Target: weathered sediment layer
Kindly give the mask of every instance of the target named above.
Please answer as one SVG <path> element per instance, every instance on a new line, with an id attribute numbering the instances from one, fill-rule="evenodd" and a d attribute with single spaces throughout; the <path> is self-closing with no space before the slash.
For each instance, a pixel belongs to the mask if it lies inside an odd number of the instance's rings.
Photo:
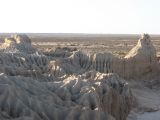
<path id="1" fill-rule="evenodd" d="M 80 51 L 73 51 L 72 54 L 70 52 L 70 56 L 64 57 L 62 58 L 64 59 L 58 59 L 50 62 L 50 66 L 53 64 L 54 73 L 61 74 L 80 74 L 93 69 L 102 73 L 116 73 L 120 76 L 126 79 L 135 79 L 140 78 L 146 75 L 157 71 L 157 64 L 158 66 L 156 55 L 156 51 L 154 47 L 151 42 L 150 37 L 148 34 L 144 34 L 139 40 L 137 44 L 124 58 L 120 58 L 109 53 L 100 53 L 90 54 L 84 53 Z M 52 55 L 50 52 L 50 55 L 54 56 L 56 52 L 55 50 Z"/>
<path id="2" fill-rule="evenodd" d="M 121 78 L 115 73 L 110 69 L 113 67 L 108 64 L 102 64 L 102 61 L 106 60 L 106 62 L 110 60 L 111 62 L 114 56 L 110 54 L 100 54 L 90 55 L 84 54 L 79 51 L 67 49 L 59 50 L 55 51 L 54 53 L 44 54 L 38 51 L 34 48 L 31 45 L 30 39 L 24 35 L 15 35 L 10 38 L 6 38 L 4 44 L 2 44 L 0 52 L 0 119 L 7 120 L 54 120 L 52 119 L 61 120 L 88 120 L 92 119 L 99 120 L 125 120 L 128 114 L 131 109 L 133 97 L 126 81 Z M 114 61 L 115 60 L 120 59 L 115 57 Z"/>
<path id="3" fill-rule="evenodd" d="M 71 76 L 66 79 L 62 81 L 46 82 L 39 82 L 36 80 L 29 77 L 15 76 L 7 76 L 4 74 L 1 75 L 0 78 L 1 93 L 0 98 L 1 119 L 23 119 L 46 120 L 50 120 L 54 119 L 61 120 L 77 120 L 75 119 L 86 120 L 90 119 L 99 120 L 111 120 L 111 118 L 115 118 L 117 120 L 125 120 L 131 108 L 132 98 L 130 91 L 127 85 L 124 80 L 120 79 L 117 75 L 113 74 L 108 74 L 94 73 L 90 72 L 85 74 L 81 76 Z"/>

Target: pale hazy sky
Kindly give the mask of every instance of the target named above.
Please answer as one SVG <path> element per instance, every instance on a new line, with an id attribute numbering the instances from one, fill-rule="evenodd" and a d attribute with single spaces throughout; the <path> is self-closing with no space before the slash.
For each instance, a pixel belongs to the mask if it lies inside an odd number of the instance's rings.
<path id="1" fill-rule="evenodd" d="M 135 33 L 142 33 L 144 32 L 152 34 L 160 34 L 160 0 L 0 0 L 0 32 L 37 32 L 68 33 Z"/>

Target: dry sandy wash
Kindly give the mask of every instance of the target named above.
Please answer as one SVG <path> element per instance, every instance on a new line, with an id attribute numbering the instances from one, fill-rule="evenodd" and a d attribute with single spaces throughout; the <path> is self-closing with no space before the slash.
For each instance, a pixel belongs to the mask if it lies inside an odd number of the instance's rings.
<path id="1" fill-rule="evenodd" d="M 76 49 L 69 48 L 65 47 L 65 48 L 50 49 L 46 51 L 40 51 L 33 47 L 32 47 L 30 38 L 28 36 L 20 34 L 21 35 L 14 35 L 9 38 L 5 38 L 4 42 L 0 48 L 0 119 L 5 120 L 126 120 L 129 114 L 128 120 L 140 120 L 134 116 L 136 116 L 140 110 L 144 112 L 146 109 L 152 111 L 159 111 L 151 105 L 146 108 L 145 102 L 143 106 L 141 95 L 135 90 L 139 89 L 137 83 L 132 79 L 150 79 L 159 73 L 159 63 L 156 56 L 156 51 L 150 40 L 150 36 L 147 34 L 143 34 L 136 45 L 124 58 L 113 55 L 109 53 L 85 53 Z M 133 93 L 130 88 L 134 88 Z M 149 89 L 145 88 L 143 89 L 146 91 Z"/>

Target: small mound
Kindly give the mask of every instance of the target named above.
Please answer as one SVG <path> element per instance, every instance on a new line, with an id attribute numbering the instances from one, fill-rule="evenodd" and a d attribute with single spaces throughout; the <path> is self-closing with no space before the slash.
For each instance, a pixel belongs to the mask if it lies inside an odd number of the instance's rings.
<path id="1" fill-rule="evenodd" d="M 0 47 L 1 51 L 6 52 L 14 53 L 19 52 L 30 53 L 34 53 L 35 51 L 35 50 L 31 45 L 31 41 L 29 37 L 27 35 L 23 34 L 15 34 L 8 38 L 5 38 L 4 42 Z"/>

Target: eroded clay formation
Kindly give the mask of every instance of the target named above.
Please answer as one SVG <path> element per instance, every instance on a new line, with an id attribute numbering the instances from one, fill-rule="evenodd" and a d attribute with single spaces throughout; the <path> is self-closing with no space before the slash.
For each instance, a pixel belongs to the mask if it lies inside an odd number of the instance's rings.
<path id="1" fill-rule="evenodd" d="M 126 81 L 121 78 L 126 78 L 139 77 L 148 72 L 153 71 L 153 67 L 156 63 L 156 52 L 151 43 L 149 35 L 144 34 L 135 47 L 123 59 L 115 56 L 109 53 L 105 53 L 89 54 L 73 49 L 72 50 L 67 48 L 63 49 L 58 48 L 54 51 L 50 51 L 43 53 L 32 47 L 30 39 L 25 35 L 15 35 L 10 38 L 6 38 L 4 43 L 1 45 L 0 54 L 0 119 L 7 120 L 79 120 L 125 120 L 132 106 L 132 95 Z"/>
<path id="2" fill-rule="evenodd" d="M 86 72 L 86 71 L 94 69 L 102 73 L 116 73 L 120 76 L 126 79 L 133 79 L 142 77 L 150 73 L 154 72 L 157 68 L 157 64 L 156 51 L 154 47 L 151 42 L 150 37 L 148 34 L 143 34 L 141 38 L 139 40 L 137 44 L 124 58 L 120 58 L 109 53 L 103 53 L 87 54 L 80 51 L 71 52 L 73 53 L 68 57 L 65 58 L 67 59 L 60 59 L 53 61 L 49 62 L 52 64 L 53 62 L 53 68 L 55 73 L 64 74 L 77 74 Z M 55 53 L 53 52 L 53 57 Z"/>

